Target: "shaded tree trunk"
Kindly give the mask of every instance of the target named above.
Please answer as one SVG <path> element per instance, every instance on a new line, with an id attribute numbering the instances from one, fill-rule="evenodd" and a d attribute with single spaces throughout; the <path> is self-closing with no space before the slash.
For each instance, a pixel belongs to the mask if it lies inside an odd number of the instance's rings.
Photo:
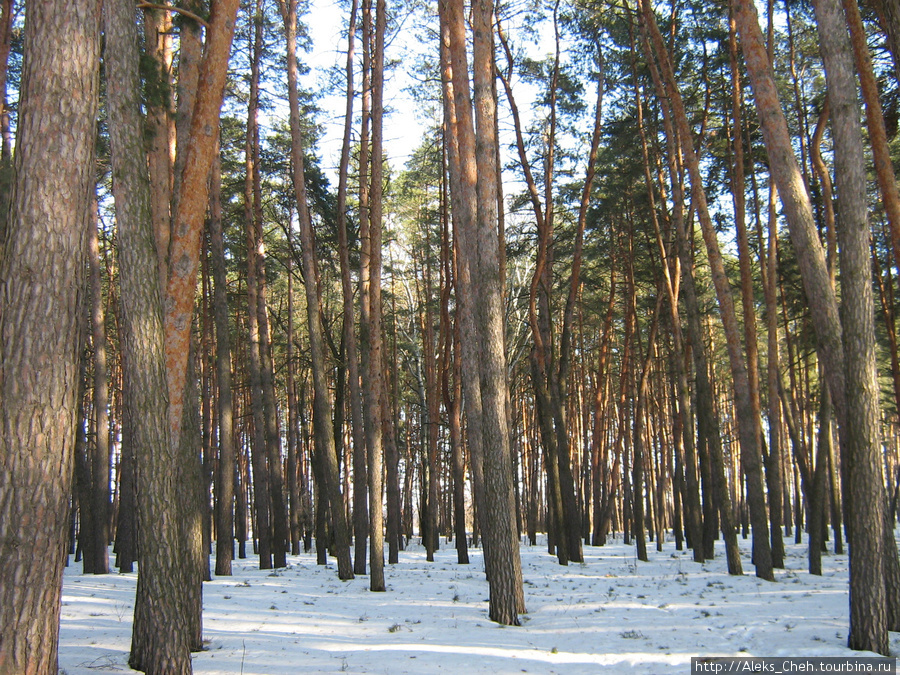
<path id="1" fill-rule="evenodd" d="M 848 506 L 848 533 L 851 555 L 850 594 L 850 632 L 848 643 L 851 648 L 888 654 L 887 603 L 884 573 L 884 494 L 880 453 L 879 414 L 874 313 L 866 197 L 866 172 L 850 39 L 843 21 L 841 8 L 836 0 L 817 0 L 815 4 L 820 47 L 825 65 L 835 153 L 835 177 L 840 198 L 837 202 L 837 229 L 840 248 L 841 290 L 841 315 L 846 391 L 846 423 L 842 437 L 842 456 L 851 497 Z"/>
<path id="2" fill-rule="evenodd" d="M 132 417 L 134 446 L 139 454 L 135 459 L 135 481 L 138 493 L 137 519 L 141 561 L 129 666 L 148 673 L 191 673 L 186 605 L 184 594 L 186 545 L 179 513 L 172 507 L 181 501 L 178 472 L 171 469 L 180 465 L 178 446 L 172 439 L 169 426 L 159 269 L 150 211 L 150 187 L 143 145 L 138 69 L 138 54 L 132 11 L 120 3 L 106 3 L 106 69 L 110 114 L 111 152 L 115 179 L 113 185 L 117 214 L 124 335 L 125 390 L 130 393 L 129 410 Z"/>
<path id="3" fill-rule="evenodd" d="M 216 576 L 231 576 L 234 551 L 234 495 L 236 460 L 232 379 L 231 343 L 228 308 L 224 242 L 222 229 L 221 184 L 221 173 L 220 158 L 215 158 L 211 177 L 210 212 L 209 228 L 210 232 L 210 255 L 214 286 L 213 310 L 216 329 L 216 372 L 219 431 L 218 435 L 219 447 L 216 482 L 217 493 L 216 510 Z"/>
<path id="4" fill-rule="evenodd" d="M 99 30 L 99 2 L 72 4 L 53 1 L 27 4 L 26 13 L 25 63 L 22 77 L 14 187 L 0 268 L 0 400 L 0 559 L 4 560 L 0 574 L 0 671 L 12 673 L 56 673 L 62 575 L 67 540 L 79 362 L 77 294 L 82 285 L 81 270 L 85 260 L 94 172 L 93 155 L 98 94 Z M 60 91 L 72 93 L 60 99 Z"/>

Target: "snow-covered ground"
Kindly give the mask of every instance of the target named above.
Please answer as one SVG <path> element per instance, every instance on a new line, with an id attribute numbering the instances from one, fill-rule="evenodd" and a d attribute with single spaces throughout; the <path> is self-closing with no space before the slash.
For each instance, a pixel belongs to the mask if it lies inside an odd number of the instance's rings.
<path id="1" fill-rule="evenodd" d="M 786 570 L 778 570 L 775 584 L 757 580 L 745 554 L 743 578 L 727 576 L 722 548 L 715 560 L 699 565 L 669 542 L 659 554 L 650 543 L 650 563 L 637 562 L 633 548 L 618 541 L 603 547 L 585 547 L 586 563 L 560 567 L 542 546 L 521 547 L 527 610 L 522 627 L 500 627 L 487 619 L 487 590 L 480 550 L 471 550 L 472 565 L 460 566 L 450 545 L 436 554 L 436 562 L 427 563 L 423 549 L 415 546 L 400 555 L 400 564 L 386 567 L 387 594 L 368 592 L 368 577 L 339 582 L 334 566 L 316 567 L 314 554 L 291 557 L 287 569 L 260 572 L 252 559 L 235 561 L 233 577 L 216 578 L 204 585 L 204 632 L 208 650 L 193 656 L 195 674 L 272 675 L 307 673 L 462 673 L 466 675 L 513 673 L 689 673 L 691 656 L 861 656 L 846 647 L 848 619 L 847 556 L 826 555 L 823 559 L 824 577 L 813 577 L 806 572 L 806 545 L 789 545 Z M 136 574 L 81 575 L 79 565 L 71 565 L 65 573 L 59 657 L 61 671 L 69 675 L 132 672 L 127 666 Z M 900 651 L 900 633 L 891 633 L 892 654 Z M 747 554 L 750 542 L 741 542 Z"/>

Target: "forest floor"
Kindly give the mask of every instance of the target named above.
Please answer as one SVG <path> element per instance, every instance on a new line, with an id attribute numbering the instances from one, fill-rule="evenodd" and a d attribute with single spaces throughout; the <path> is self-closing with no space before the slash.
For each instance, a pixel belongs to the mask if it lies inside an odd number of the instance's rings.
<path id="1" fill-rule="evenodd" d="M 339 582 L 334 565 L 316 566 L 314 553 L 290 557 L 287 569 L 258 571 L 255 559 L 235 560 L 233 577 L 219 577 L 204 585 L 204 632 L 207 650 L 193 656 L 195 674 L 274 675 L 305 673 L 463 674 L 549 673 L 689 673 L 691 656 L 860 656 L 846 647 L 848 624 L 848 556 L 829 554 L 823 557 L 823 577 L 807 574 L 806 545 L 789 544 L 785 570 L 776 570 L 776 583 L 764 582 L 752 575 L 748 540 L 742 540 L 744 577 L 727 575 L 722 544 L 717 541 L 717 558 L 699 565 L 668 541 L 660 554 L 648 543 L 650 563 L 637 562 L 634 548 L 617 540 L 603 547 L 585 547 L 585 563 L 560 567 L 543 546 L 521 547 L 527 610 L 521 627 L 500 627 L 487 619 L 487 589 L 480 550 L 470 550 L 472 565 L 459 566 L 451 543 L 437 553 L 435 563 L 426 562 L 424 551 L 417 545 L 400 554 L 400 565 L 386 566 L 387 593 L 368 592 L 368 576 Z M 81 575 L 80 564 L 71 564 L 64 576 L 59 657 L 61 675 L 134 672 L 127 667 L 136 574 Z M 891 633 L 892 654 L 900 653 L 900 633 Z"/>

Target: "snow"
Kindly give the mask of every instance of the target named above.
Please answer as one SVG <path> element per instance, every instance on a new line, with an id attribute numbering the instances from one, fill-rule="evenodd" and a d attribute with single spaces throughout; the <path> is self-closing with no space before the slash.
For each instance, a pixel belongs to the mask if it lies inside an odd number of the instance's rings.
<path id="1" fill-rule="evenodd" d="M 233 577 L 219 577 L 204 585 L 204 634 L 208 649 L 193 656 L 195 674 L 282 675 L 304 673 L 464 674 L 549 673 L 689 673 L 691 656 L 861 656 L 846 647 L 848 612 L 847 555 L 824 555 L 822 578 L 806 573 L 806 545 L 788 545 L 785 570 L 776 570 L 776 583 L 760 581 L 749 573 L 737 578 L 727 575 L 722 544 L 717 542 L 717 558 L 702 564 L 693 563 L 689 551 L 680 552 L 668 541 L 660 554 L 649 544 L 650 563 L 637 562 L 633 548 L 616 541 L 601 547 L 585 547 L 585 563 L 560 567 L 543 546 L 521 546 L 527 612 L 520 627 L 500 627 L 487 618 L 488 586 L 484 578 L 481 551 L 470 549 L 471 565 L 458 565 L 452 543 L 436 553 L 435 563 L 426 562 L 424 550 L 415 545 L 400 554 L 400 564 L 386 567 L 387 594 L 368 592 L 368 576 L 342 583 L 333 564 L 316 566 L 314 553 L 290 557 L 287 569 L 259 571 L 255 559 L 235 560 Z M 80 564 L 71 564 L 64 574 L 59 660 L 61 673 L 68 675 L 132 672 L 127 666 L 136 574 L 81 575 Z M 745 572 L 751 570 L 748 539 L 742 545 Z M 900 634 L 891 633 L 891 653 L 900 652 Z"/>

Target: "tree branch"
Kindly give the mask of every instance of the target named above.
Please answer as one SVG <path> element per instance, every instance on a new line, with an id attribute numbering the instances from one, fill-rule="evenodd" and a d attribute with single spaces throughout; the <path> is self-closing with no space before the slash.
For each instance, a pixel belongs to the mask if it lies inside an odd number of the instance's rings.
<path id="1" fill-rule="evenodd" d="M 209 28 L 208 22 L 198 15 L 185 9 L 179 7 L 142 1 L 143 2 L 138 2 L 137 7 L 143 9 L 155 9 L 178 13 L 195 21 L 206 29 Z"/>

